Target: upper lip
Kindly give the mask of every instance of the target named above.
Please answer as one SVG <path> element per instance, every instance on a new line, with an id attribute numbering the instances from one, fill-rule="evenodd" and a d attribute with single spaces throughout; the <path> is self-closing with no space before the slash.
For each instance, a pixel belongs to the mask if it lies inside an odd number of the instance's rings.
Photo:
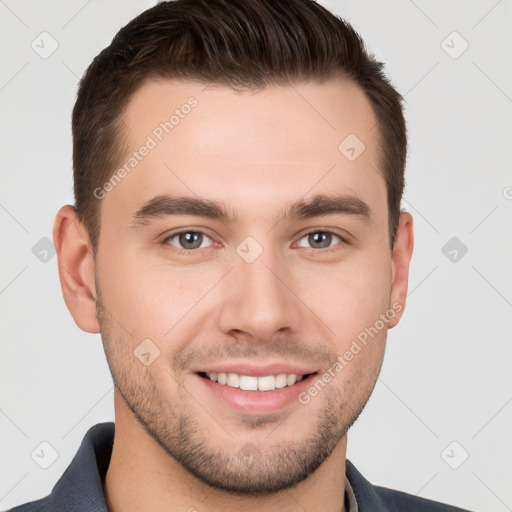
<path id="1" fill-rule="evenodd" d="M 217 373 L 235 373 L 240 375 L 253 376 L 264 376 L 284 374 L 292 374 L 303 375 L 315 373 L 317 370 L 307 366 L 290 364 L 291 363 L 278 363 L 268 364 L 264 366 L 259 366 L 247 363 L 220 363 L 195 370 L 196 374 L 201 372 L 208 373 L 214 372 Z"/>

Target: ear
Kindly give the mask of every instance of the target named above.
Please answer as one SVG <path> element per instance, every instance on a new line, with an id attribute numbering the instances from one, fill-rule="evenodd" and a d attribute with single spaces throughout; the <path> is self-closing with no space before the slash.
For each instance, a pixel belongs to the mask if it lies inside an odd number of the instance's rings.
<path id="1" fill-rule="evenodd" d="M 78 218 L 76 211 L 72 206 L 66 205 L 59 210 L 56 216 L 53 229 L 53 238 L 56 249 L 60 282 L 65 302 L 76 324 L 84 331 L 91 333 L 99 333 L 100 329 L 96 314 L 96 297 L 94 259 L 88 231 Z"/>
<path id="2" fill-rule="evenodd" d="M 392 283 L 390 303 L 396 313 L 395 317 L 388 322 L 388 327 L 391 328 L 397 325 L 402 315 L 405 308 L 408 286 L 409 270 L 414 244 L 413 223 L 413 219 L 410 213 L 402 211 L 399 219 L 399 223 L 392 255 Z"/>

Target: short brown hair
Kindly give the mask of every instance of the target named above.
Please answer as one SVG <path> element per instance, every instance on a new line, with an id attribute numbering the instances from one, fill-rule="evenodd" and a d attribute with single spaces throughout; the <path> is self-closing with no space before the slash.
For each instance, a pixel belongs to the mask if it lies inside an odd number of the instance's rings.
<path id="1" fill-rule="evenodd" d="M 367 52 L 363 40 L 350 24 L 330 12 L 312 0 L 176 0 L 161 3 L 137 16 L 117 33 L 110 45 L 96 56 L 81 79 L 72 117 L 75 208 L 79 218 L 88 230 L 95 255 L 100 231 L 101 202 L 92 192 L 108 180 L 122 160 L 124 133 L 121 118 L 132 94 L 149 78 L 190 79 L 206 84 L 215 83 L 239 90 L 309 81 L 320 83 L 333 78 L 345 77 L 360 87 L 369 99 L 378 121 L 379 133 L 380 163 L 387 186 L 390 243 L 393 247 L 399 219 L 407 150 L 406 128 L 402 108 L 402 97 L 392 86 L 383 71 L 384 65 Z"/>

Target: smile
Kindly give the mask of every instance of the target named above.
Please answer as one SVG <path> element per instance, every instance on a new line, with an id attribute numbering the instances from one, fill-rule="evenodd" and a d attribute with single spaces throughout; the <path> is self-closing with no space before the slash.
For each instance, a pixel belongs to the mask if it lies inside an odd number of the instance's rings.
<path id="1" fill-rule="evenodd" d="M 284 374 L 260 376 L 252 376 L 233 373 L 201 372 L 200 375 L 210 380 L 219 384 L 247 391 L 270 391 L 292 386 L 301 380 L 308 375 Z"/>

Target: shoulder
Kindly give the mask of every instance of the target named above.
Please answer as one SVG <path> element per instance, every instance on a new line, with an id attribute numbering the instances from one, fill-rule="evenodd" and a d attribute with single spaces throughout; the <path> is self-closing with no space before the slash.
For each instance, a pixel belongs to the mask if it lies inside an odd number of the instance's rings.
<path id="1" fill-rule="evenodd" d="M 39 512 L 55 510 L 50 496 L 43 498 L 22 504 L 6 511 L 7 512 Z"/>
<path id="2" fill-rule="evenodd" d="M 378 486 L 374 486 L 375 491 L 384 503 L 394 512 L 408 512 L 412 510 L 416 512 L 469 512 L 460 508 L 428 499 L 409 494 L 404 492 Z"/>
<path id="3" fill-rule="evenodd" d="M 89 428 L 83 439 L 79 448 L 71 462 L 53 488 L 48 496 L 16 506 L 5 512 L 108 512 L 103 493 L 102 482 L 106 473 L 110 460 L 115 429 L 115 424 L 111 422 L 97 424 Z"/>
<path id="4" fill-rule="evenodd" d="M 346 475 L 360 510 L 382 512 L 470 512 L 454 506 L 420 497 L 400 491 L 380 486 L 374 485 L 365 478 L 357 469 L 351 461 L 346 459 Z"/>

